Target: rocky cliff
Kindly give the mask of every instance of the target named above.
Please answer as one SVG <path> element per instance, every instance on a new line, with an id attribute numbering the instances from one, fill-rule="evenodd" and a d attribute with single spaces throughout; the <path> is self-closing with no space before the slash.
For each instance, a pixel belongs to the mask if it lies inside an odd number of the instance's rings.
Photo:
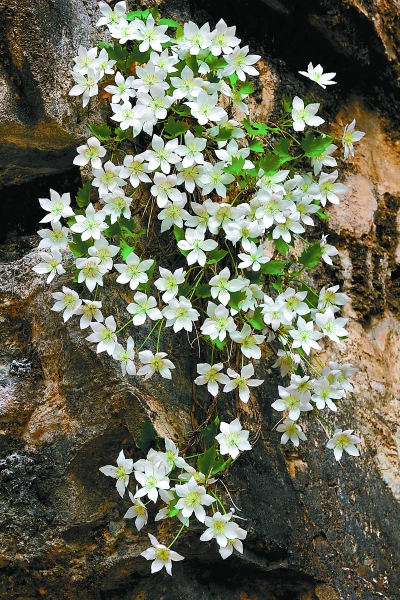
<path id="1" fill-rule="evenodd" d="M 217 551 L 186 532 L 178 548 L 187 559 L 174 565 L 174 576 L 149 574 L 149 564 L 139 556 L 149 543 L 123 516 L 130 503 L 119 498 L 110 482 L 97 469 L 114 461 L 120 449 L 136 460 L 142 456 L 135 442 L 145 419 L 151 419 L 159 435 L 183 441 L 209 410 L 209 398 L 198 393 L 195 408 L 192 387 L 196 357 L 183 336 L 165 342 L 180 372 L 171 382 L 122 378 L 115 363 L 102 354 L 97 358 L 75 321 L 64 325 L 58 314 L 50 312 L 52 288 L 31 271 L 38 261 L 36 228 L 42 214 L 36 198 L 47 196 L 49 188 L 74 192 L 80 183 L 80 172 L 71 166 L 76 147 L 87 134 L 88 115 L 79 101 L 66 95 L 72 84 L 70 69 L 78 44 L 93 45 L 99 37 L 94 25 L 98 17 L 95 0 L 0 0 L 0 181 L 3 209 L 0 230 L 0 537 L 0 599 L 133 600 L 228 599 L 241 600 L 395 600 L 400 598 L 399 564 L 400 438 L 399 420 L 400 360 L 400 231 L 399 44 L 399 6 L 394 0 L 296 0 L 208 1 L 163 0 L 163 14 L 181 21 L 216 22 L 222 17 L 254 51 L 262 55 L 261 86 L 252 105 L 253 118 L 273 119 L 281 92 L 303 95 L 306 85 L 296 73 L 311 61 L 337 73 L 337 87 L 315 91 L 336 134 L 353 118 L 366 134 L 354 159 L 339 166 L 349 190 L 339 207 L 332 208 L 324 231 L 339 250 L 333 267 L 317 268 L 313 276 L 318 286 L 338 282 L 353 301 L 347 308 L 351 338 L 338 349 L 326 347 L 326 355 L 358 366 L 354 393 L 342 404 L 341 419 L 362 436 L 360 459 L 346 457 L 339 465 L 325 448 L 325 432 L 313 422 L 308 423 L 310 441 L 297 450 L 281 446 L 274 425 L 278 419 L 271 407 L 279 383 L 270 354 L 262 358 L 268 384 L 257 389 L 247 406 L 236 407 L 233 395 L 219 400 L 219 413 L 227 420 L 238 414 L 256 442 L 253 452 L 243 455 L 226 483 L 247 521 L 248 534 L 244 554 L 222 562 Z M 103 115 L 104 105 L 95 101 L 89 108 L 89 120 Z M 154 531 L 161 536 L 167 524 Z"/>

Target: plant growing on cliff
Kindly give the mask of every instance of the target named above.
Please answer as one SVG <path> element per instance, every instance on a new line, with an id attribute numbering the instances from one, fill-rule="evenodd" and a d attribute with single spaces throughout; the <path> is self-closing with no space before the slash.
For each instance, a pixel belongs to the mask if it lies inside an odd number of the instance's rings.
<path id="1" fill-rule="evenodd" d="M 349 298 L 335 286 L 314 291 L 306 274 L 322 260 L 331 265 L 337 250 L 323 237 L 312 242 L 306 239 L 306 228 L 315 226 L 315 219 L 326 219 L 326 203 L 337 204 L 346 187 L 337 181 L 339 171 L 325 172 L 321 169 L 336 167 L 334 138 L 317 130 L 325 121 L 317 115 L 319 103 L 308 104 L 298 97 L 284 99 L 283 113 L 276 123 L 252 123 L 246 99 L 252 94 L 259 56 L 249 54 L 248 46 L 241 47 L 234 28 L 220 20 L 213 31 L 207 23 L 200 27 L 191 22 L 182 24 L 160 17 L 157 9 L 127 12 L 125 2 L 118 2 L 113 8 L 101 1 L 98 26 L 107 25 L 113 41 L 99 43 L 100 50 L 80 47 L 73 71 L 75 83 L 69 94 L 81 96 L 84 108 L 98 92 L 110 101 L 109 123 L 88 125 L 92 135 L 80 146 L 74 162 L 91 175 L 76 196 L 74 210 L 69 195 L 50 191 L 50 199 L 39 199 L 52 229 L 40 229 L 41 262 L 33 270 L 48 275 L 47 282 L 64 273 L 61 251 L 72 251 L 75 289 L 66 286 L 52 295 L 56 301 L 51 310 L 62 312 L 64 321 L 80 315 L 80 328 L 93 330 L 86 339 L 119 363 L 123 376 L 172 378 L 175 366 L 162 349 L 162 330 L 170 327 L 177 335 L 183 330 L 203 347 L 194 384 L 206 387 L 214 399 L 222 392 L 234 391 L 241 402 L 248 403 L 252 389 L 265 383 L 257 362 L 266 343 L 278 354 L 274 365 L 291 383 L 279 387 L 279 398 L 271 406 L 283 415 L 277 427 L 283 444 L 290 440 L 296 446 L 306 437 L 300 424 L 306 413 L 322 420 L 333 432 L 327 444 L 339 461 L 344 450 L 356 456 L 358 438 L 350 431 L 335 430 L 321 414 L 323 410 L 336 412 L 340 401 L 353 389 L 348 379 L 356 372 L 351 365 L 323 364 L 314 355 L 326 338 L 336 343 L 347 336 L 346 319 L 337 315 Z M 183 525 L 168 547 L 149 534 L 152 546 L 141 554 L 152 563 L 152 573 L 164 567 L 171 574 L 172 561 L 184 558 L 170 549 L 193 516 L 207 527 L 200 540 L 216 539 L 224 560 L 235 550 L 241 551 L 246 532 L 237 525 L 233 511 L 227 511 L 220 496 L 218 478 L 251 445 L 237 418 L 229 424 L 216 419 L 201 431 L 203 446 L 191 459 L 166 437 L 165 451 L 150 449 L 146 458 L 133 463 L 121 450 L 116 466 L 101 467 L 103 473 L 117 480 L 116 488 L 123 497 L 132 474 L 139 485 L 125 518 L 134 518 L 138 531 L 148 522 L 147 503 L 162 500 L 166 505 L 156 514 L 156 520 L 178 516 Z M 129 298 L 126 322 L 118 324 L 114 315 L 105 316 L 101 288 L 115 282 Z M 322 87 L 334 84 L 334 75 L 310 64 L 304 75 Z M 354 154 L 354 143 L 362 139 L 353 122 L 345 128 L 343 142 L 346 157 Z M 168 234 L 176 245 L 175 265 L 164 261 Z M 147 327 L 144 341 L 137 346 L 136 327 Z M 165 248 L 153 251 L 154 238 L 160 235 Z"/>

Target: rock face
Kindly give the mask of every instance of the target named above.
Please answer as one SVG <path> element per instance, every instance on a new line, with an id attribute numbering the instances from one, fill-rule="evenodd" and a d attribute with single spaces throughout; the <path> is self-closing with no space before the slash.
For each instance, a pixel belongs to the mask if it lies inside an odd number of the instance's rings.
<path id="1" fill-rule="evenodd" d="M 149 563 L 139 556 L 149 543 L 123 516 L 130 503 L 118 497 L 112 481 L 99 473 L 98 467 L 114 462 L 121 448 L 135 460 L 142 457 L 135 443 L 145 419 L 150 419 L 159 433 L 182 443 L 210 410 L 210 400 L 198 391 L 194 406 L 192 384 L 197 356 L 183 335 L 163 342 L 180 370 L 172 383 L 153 378 L 146 383 L 122 378 L 115 363 L 102 354 L 97 358 L 76 321 L 63 325 L 58 314 L 50 312 L 52 288 L 31 271 L 37 261 L 37 237 L 17 237 L 34 233 L 41 215 L 36 198 L 55 186 L 62 193 L 79 185 L 79 173 L 71 168 L 77 142 L 85 135 L 86 114 L 79 101 L 68 97 L 71 61 L 79 44 L 89 45 L 99 38 L 94 26 L 98 17 L 95 0 L 41 0 L 34 2 L 0 0 L 1 98 L 0 120 L 2 168 L 0 180 L 9 207 L 4 228 L 16 232 L 0 250 L 0 395 L 0 599 L 133 600 L 227 599 L 234 600 L 397 600 L 400 587 L 398 566 L 400 479 L 399 467 L 400 257 L 399 235 L 400 179 L 400 141 L 396 136 L 398 89 L 398 8 L 395 2 L 258 0 L 247 6 L 239 2 L 197 3 L 164 0 L 164 14 L 179 20 L 216 21 L 222 17 L 231 25 L 236 23 L 239 36 L 264 57 L 261 72 L 264 88 L 256 97 L 252 110 L 259 120 L 273 117 L 281 91 L 302 94 L 305 86 L 296 73 L 311 61 L 338 73 L 335 89 L 315 92 L 315 101 L 322 101 L 336 134 L 355 116 L 358 128 L 367 133 L 354 160 L 339 166 L 349 190 L 339 207 L 333 207 L 325 232 L 340 251 L 333 267 L 315 269 L 317 286 L 338 282 L 353 301 L 348 307 L 350 338 L 340 349 L 325 347 L 326 356 L 356 365 L 355 393 L 343 403 L 339 419 L 361 433 L 361 458 L 347 458 L 339 466 L 325 447 L 325 433 L 313 420 L 308 423 L 308 441 L 298 450 L 280 446 L 274 426 L 278 419 L 271 407 L 279 382 L 268 354 L 262 359 L 267 384 L 258 389 L 247 405 L 236 406 L 234 395 L 219 400 L 219 414 L 227 421 L 237 413 L 245 427 L 260 435 L 252 452 L 243 455 L 225 482 L 247 521 L 248 536 L 244 554 L 222 562 L 215 547 L 198 541 L 199 531 L 183 534 L 178 549 L 187 559 L 174 565 L 172 580 L 165 573 L 150 575 Z M 164 523 L 152 532 L 160 538 L 173 532 Z M 124 310 L 125 300 L 122 296 L 112 306 L 117 314 Z M 92 120 L 104 110 L 100 103 L 90 116 Z"/>

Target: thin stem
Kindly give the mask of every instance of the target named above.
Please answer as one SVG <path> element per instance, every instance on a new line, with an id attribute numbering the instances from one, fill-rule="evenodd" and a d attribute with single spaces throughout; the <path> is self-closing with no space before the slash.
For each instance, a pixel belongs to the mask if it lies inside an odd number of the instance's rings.
<path id="1" fill-rule="evenodd" d="M 119 333 L 129 325 L 132 321 L 132 319 L 129 319 L 127 323 L 126 323 L 119 329 L 114 333 L 117 335 Z"/>
<path id="2" fill-rule="evenodd" d="M 168 549 L 171 548 L 176 541 L 180 535 L 183 529 L 186 525 L 189 519 L 189 518 L 190 517 L 186 518 L 179 530 L 177 534 L 171 543 L 169 544 Z"/>
<path id="3" fill-rule="evenodd" d="M 224 514 L 228 513 L 227 512 L 222 502 L 219 498 L 214 492 L 210 491 L 212 496 L 214 496 L 216 499 L 218 503 L 221 507 Z"/>
<path id="4" fill-rule="evenodd" d="M 159 324 L 160 320 L 158 320 L 154 325 L 149 333 L 141 345 L 137 350 L 137 352 L 139 352 L 145 344 L 150 337 L 154 330 L 157 326 Z"/>
<path id="5" fill-rule="evenodd" d="M 239 275 L 235 260 L 234 261 L 234 257 L 229 247 L 227 242 L 225 240 L 225 245 L 230 255 L 232 262 L 233 265 L 236 273 L 236 276 L 239 277 Z"/>
<path id="6" fill-rule="evenodd" d="M 156 349 L 156 353 L 157 353 L 159 349 L 159 345 L 160 341 L 161 331 L 164 319 L 161 319 L 160 322 L 158 334 L 157 341 Z"/>

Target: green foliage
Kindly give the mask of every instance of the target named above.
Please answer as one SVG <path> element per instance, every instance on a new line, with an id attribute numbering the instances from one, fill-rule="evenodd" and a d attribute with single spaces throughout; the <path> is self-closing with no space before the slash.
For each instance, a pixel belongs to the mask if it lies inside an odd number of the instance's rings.
<path id="1" fill-rule="evenodd" d="M 143 453 L 147 453 L 151 447 L 156 447 L 157 443 L 157 435 L 152 423 L 148 420 L 146 420 L 143 425 L 140 431 L 139 436 L 136 441 L 137 445 Z"/>
<path id="2" fill-rule="evenodd" d="M 89 246 L 90 248 L 93 244 L 92 239 L 86 241 L 82 241 L 81 235 L 77 233 L 73 233 L 72 236 L 73 241 L 69 243 L 69 247 L 71 251 L 75 257 L 80 258 L 87 255 Z"/>
<path id="3" fill-rule="evenodd" d="M 304 265 L 305 267 L 312 268 L 316 266 L 320 260 L 323 253 L 323 249 L 321 246 L 319 240 L 313 244 L 307 247 L 302 253 L 298 260 L 299 263 Z"/>
<path id="4" fill-rule="evenodd" d="M 238 175 L 242 172 L 245 159 L 241 157 L 237 158 L 233 158 L 231 164 L 224 168 L 224 171 L 229 174 Z"/>
<path id="5" fill-rule="evenodd" d="M 304 150 L 305 156 L 310 157 L 314 157 L 318 156 L 324 152 L 328 146 L 332 144 L 334 138 L 326 135 L 315 136 L 311 132 L 307 132 L 301 142 L 301 146 Z"/>
<path id="6" fill-rule="evenodd" d="M 111 134 L 111 130 L 109 126 L 107 124 L 103 123 L 104 124 L 96 125 L 89 125 L 89 128 L 95 137 L 101 141 L 108 141 L 110 138 Z"/>
<path id="7" fill-rule="evenodd" d="M 181 120 L 176 120 L 171 117 L 169 117 L 164 127 L 164 131 L 169 135 L 165 136 L 170 139 L 175 138 L 182 134 L 186 133 L 189 128 L 189 125 Z"/>
<path id="8" fill-rule="evenodd" d="M 286 242 L 280 237 L 280 238 L 272 240 L 277 250 L 281 255 L 286 256 L 287 253 L 289 249 L 289 244 Z"/>
<path id="9" fill-rule="evenodd" d="M 197 286 L 196 291 L 196 295 L 201 298 L 207 298 L 211 296 L 211 287 L 210 285 L 205 283 L 206 284 L 201 284 Z"/>
<path id="10" fill-rule="evenodd" d="M 205 429 L 201 430 L 201 436 L 206 446 L 213 446 L 215 443 L 215 437 L 218 432 L 218 428 L 220 421 L 218 415 Z"/>
<path id="11" fill-rule="evenodd" d="M 120 241 L 121 255 L 123 260 L 126 261 L 127 257 L 134 251 L 134 247 L 132 247 L 129 245 L 123 240 Z"/>
<path id="12" fill-rule="evenodd" d="M 222 249 L 216 248 L 216 249 L 209 252 L 208 253 L 209 259 L 207 260 L 207 264 L 211 265 L 221 261 L 228 253 L 228 252 Z"/>
<path id="13" fill-rule="evenodd" d="M 262 309 L 259 307 L 257 307 L 252 317 L 248 316 L 248 314 L 247 313 L 245 317 L 247 321 L 251 324 L 253 328 L 257 330 L 261 330 L 265 328 L 265 323 L 263 320 L 262 313 Z"/>
<path id="14" fill-rule="evenodd" d="M 75 197 L 77 204 L 80 208 L 85 208 L 89 205 L 90 201 L 90 195 L 91 183 L 89 179 L 82 187 L 78 189 L 77 195 Z"/>
<path id="15" fill-rule="evenodd" d="M 282 272 L 287 265 L 286 261 L 272 260 L 270 260 L 270 261 L 266 263 L 261 265 L 261 269 L 260 269 L 262 273 L 272 275 L 278 275 L 282 274 Z"/>
<path id="16" fill-rule="evenodd" d="M 198 467 L 198 471 L 202 473 L 207 477 L 208 477 L 210 473 L 216 457 L 216 449 L 214 445 L 207 449 L 204 453 L 198 457 L 197 465 Z"/>

